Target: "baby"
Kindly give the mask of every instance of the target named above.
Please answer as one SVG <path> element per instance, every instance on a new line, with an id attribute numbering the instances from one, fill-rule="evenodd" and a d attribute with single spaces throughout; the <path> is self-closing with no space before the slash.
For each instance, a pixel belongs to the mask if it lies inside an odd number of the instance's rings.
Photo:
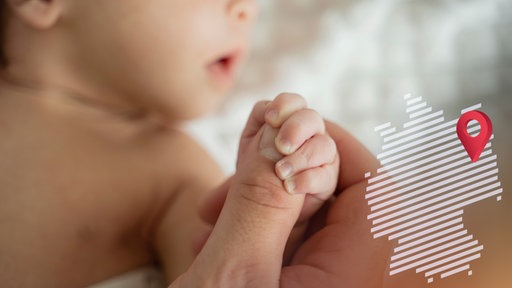
<path id="1" fill-rule="evenodd" d="M 290 234 L 301 234 L 309 218 L 332 194 L 337 183 L 339 162 L 334 141 L 327 134 L 323 120 L 317 113 L 307 108 L 302 98 L 292 94 L 282 94 L 273 100 L 256 104 L 242 136 L 236 174 L 220 187 L 227 193 L 227 198 L 214 230 L 204 246 L 200 236 L 209 234 L 208 226 L 201 221 L 197 209 L 200 200 L 225 180 L 216 163 L 192 139 L 180 130 L 181 122 L 203 115 L 217 106 L 231 86 L 236 72 L 248 49 L 248 37 L 256 8 L 253 0 L 151 0 L 7 0 L 1 2 L 2 70 L 0 86 L 0 282 L 2 287 L 82 287 L 105 281 L 105 285 L 131 277 L 139 279 L 131 271 L 150 271 L 142 267 L 159 265 L 165 274 L 166 283 L 190 287 L 210 282 L 200 277 L 217 277 L 215 270 L 237 255 L 254 263 L 256 273 L 274 274 L 282 264 L 284 249 Z M 267 221 L 278 221 L 280 229 L 266 228 Z M 243 254 L 255 245 L 261 253 Z M 275 212 L 270 219 L 266 212 L 269 208 Z M 288 246 L 293 253 L 293 241 L 289 240 Z M 192 242 L 198 243 L 194 252 Z"/>

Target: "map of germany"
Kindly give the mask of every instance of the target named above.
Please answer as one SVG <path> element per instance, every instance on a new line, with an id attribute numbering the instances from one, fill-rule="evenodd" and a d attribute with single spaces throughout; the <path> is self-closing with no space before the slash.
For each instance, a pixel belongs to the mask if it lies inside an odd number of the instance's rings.
<path id="1" fill-rule="evenodd" d="M 409 119 L 400 129 L 387 123 L 374 128 L 383 138 L 382 152 L 377 155 L 382 167 L 375 172 L 367 172 L 366 176 L 368 183 L 365 196 L 371 211 L 367 218 L 372 222 L 371 232 L 374 238 L 387 237 L 388 241 L 398 241 L 390 260 L 390 276 L 412 269 L 417 273 L 423 273 L 428 283 L 432 283 L 436 277 L 443 278 L 462 272 L 472 275 L 470 263 L 481 257 L 484 246 L 464 227 L 463 216 L 465 207 L 491 197 L 500 202 L 503 190 L 498 177 L 497 156 L 492 152 L 490 140 L 485 146 L 478 160 L 473 162 L 464 148 L 457 134 L 457 119 L 446 121 L 442 111 L 433 111 L 421 97 L 414 97 L 409 94 L 405 97 Z M 479 122 L 471 121 L 467 127 L 467 132 L 474 136 L 480 132 Z M 482 108 L 481 103 L 461 110 L 461 114 Z"/>

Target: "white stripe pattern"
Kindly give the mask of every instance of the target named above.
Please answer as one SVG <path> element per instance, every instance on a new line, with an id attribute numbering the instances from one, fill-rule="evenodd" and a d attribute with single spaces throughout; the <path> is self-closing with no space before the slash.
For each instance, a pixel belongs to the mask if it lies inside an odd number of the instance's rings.
<path id="1" fill-rule="evenodd" d="M 423 273 L 428 283 L 432 283 L 437 278 L 441 279 L 462 272 L 472 275 L 470 262 L 480 258 L 483 247 L 464 227 L 463 218 L 464 207 L 492 197 L 501 200 L 503 190 L 498 178 L 497 157 L 492 150 L 491 142 L 487 143 L 478 162 L 472 162 L 459 140 L 456 133 L 457 119 L 445 121 L 442 110 L 432 112 L 422 97 L 414 97 L 409 94 L 404 97 L 410 121 L 402 125 L 402 130 L 388 122 L 374 129 L 383 137 L 383 151 L 377 156 L 383 166 L 377 170 L 364 174 L 368 182 L 365 196 L 371 211 L 367 218 L 372 222 L 371 232 L 374 238 L 384 237 L 399 242 L 390 260 L 390 276 L 415 268 L 416 273 Z M 483 107 L 480 103 L 461 110 L 461 114 Z M 469 133 L 477 131 L 480 125 L 472 124 L 467 129 Z"/>

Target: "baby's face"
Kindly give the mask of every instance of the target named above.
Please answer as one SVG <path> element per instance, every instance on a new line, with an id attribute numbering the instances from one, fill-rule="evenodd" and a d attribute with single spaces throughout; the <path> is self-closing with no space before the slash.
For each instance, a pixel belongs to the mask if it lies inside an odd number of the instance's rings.
<path id="1" fill-rule="evenodd" d="M 70 39 L 79 60 L 76 66 L 88 75 L 92 75 L 91 83 L 97 83 L 115 93 L 152 109 L 157 109 L 175 119 L 184 119 L 198 116 L 212 109 L 232 85 L 236 71 L 248 48 L 248 41 L 251 25 L 256 12 L 254 0 L 125 0 L 121 1 L 107 0 L 76 0 L 70 1 L 67 18 L 71 28 Z"/>

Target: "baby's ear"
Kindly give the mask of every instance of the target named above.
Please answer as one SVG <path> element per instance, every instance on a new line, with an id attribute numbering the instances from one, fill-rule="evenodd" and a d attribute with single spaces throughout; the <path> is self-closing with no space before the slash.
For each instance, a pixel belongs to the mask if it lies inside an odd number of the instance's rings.
<path id="1" fill-rule="evenodd" d="M 30 26 L 37 29 L 46 29 L 52 27 L 56 23 L 60 16 L 62 8 L 62 1 L 58 0 L 6 0 L 11 9 L 14 15 L 16 15 L 21 20 Z"/>

